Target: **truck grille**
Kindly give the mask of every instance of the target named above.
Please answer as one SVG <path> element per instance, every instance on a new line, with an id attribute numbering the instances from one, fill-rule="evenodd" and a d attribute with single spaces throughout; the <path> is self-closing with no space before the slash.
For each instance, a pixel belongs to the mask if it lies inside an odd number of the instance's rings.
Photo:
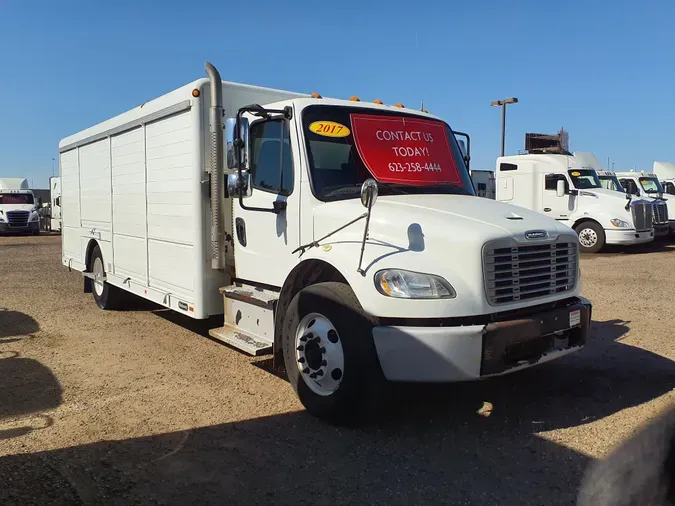
<path id="1" fill-rule="evenodd" d="M 7 221 L 10 227 L 27 227 L 28 223 L 30 212 L 26 211 L 9 211 L 5 213 L 6 215 Z"/>
<path id="2" fill-rule="evenodd" d="M 651 229 L 653 226 L 653 216 L 652 205 L 645 201 L 639 201 L 632 204 L 632 216 L 636 231 L 643 231 Z"/>
<path id="3" fill-rule="evenodd" d="M 667 204 L 662 201 L 655 201 L 653 204 L 653 221 L 655 225 L 662 225 L 667 224 L 669 219 L 668 214 Z"/>
<path id="4" fill-rule="evenodd" d="M 490 304 L 495 305 L 544 297 L 573 290 L 576 283 L 578 254 L 578 242 L 560 242 L 516 247 L 492 247 L 488 244 L 484 250 L 484 267 L 487 298 Z"/>

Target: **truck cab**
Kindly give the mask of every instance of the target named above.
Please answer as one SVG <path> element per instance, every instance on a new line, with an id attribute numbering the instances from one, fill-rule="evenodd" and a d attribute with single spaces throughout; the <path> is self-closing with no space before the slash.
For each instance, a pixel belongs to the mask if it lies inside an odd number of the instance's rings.
<path id="1" fill-rule="evenodd" d="M 643 171 L 615 172 L 622 186 L 626 189 L 627 193 L 643 199 L 649 198 L 658 203 L 658 208 L 660 215 L 660 220 L 667 220 L 669 224 L 670 234 L 675 234 L 675 196 L 666 194 L 657 174 Z"/>
<path id="2" fill-rule="evenodd" d="M 666 202 L 660 198 L 655 198 L 648 194 L 642 194 L 639 198 L 650 201 L 653 207 L 653 225 L 655 238 L 668 235 L 670 230 L 668 208 Z M 638 195 L 634 192 L 628 193 L 621 183 L 615 172 L 597 170 L 598 177 L 603 187 L 611 191 L 616 191 L 626 195 Z M 630 187 L 634 183 L 628 183 Z"/>
<path id="3" fill-rule="evenodd" d="M 0 233 L 18 233 L 38 235 L 40 231 L 40 224 L 38 210 L 38 204 L 35 200 L 33 192 L 29 188 L 27 179 L 19 178 L 0 178 Z"/>
<path id="4" fill-rule="evenodd" d="M 654 237 L 651 202 L 635 199 L 603 188 L 594 168 L 583 167 L 573 154 L 543 154 L 537 153 L 502 157 L 498 158 L 496 169 L 498 201 L 518 205 L 546 215 L 574 229 L 579 236 L 581 252 L 594 253 L 600 251 L 605 244 L 616 245 L 634 245 L 652 241 Z"/>

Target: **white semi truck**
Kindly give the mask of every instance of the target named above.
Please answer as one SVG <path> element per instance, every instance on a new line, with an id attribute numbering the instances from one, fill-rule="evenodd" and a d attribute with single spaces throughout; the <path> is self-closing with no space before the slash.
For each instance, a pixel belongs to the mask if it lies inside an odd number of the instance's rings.
<path id="1" fill-rule="evenodd" d="M 496 197 L 498 201 L 518 205 L 548 215 L 577 231 L 582 252 L 593 253 L 600 251 L 605 244 L 631 245 L 649 242 L 654 239 L 652 203 L 645 200 L 636 199 L 603 188 L 594 169 L 582 166 L 584 160 L 577 160 L 573 154 L 560 154 L 531 153 L 497 158 L 496 167 L 497 188 Z"/>
<path id="2" fill-rule="evenodd" d="M 653 211 L 653 227 L 655 237 L 660 237 L 667 236 L 670 230 L 669 213 L 667 205 L 664 199 L 643 194 L 638 196 L 644 200 L 648 200 L 652 203 Z M 598 170 L 596 172 L 603 187 L 609 190 L 618 192 L 631 196 L 622 185 L 615 172 Z"/>
<path id="3" fill-rule="evenodd" d="M 30 189 L 27 179 L 23 178 L 0 178 L 0 233 L 18 233 L 39 235 L 40 231 L 40 224 L 38 210 L 34 195 Z"/>
<path id="4" fill-rule="evenodd" d="M 271 353 L 284 364 L 289 380 L 309 413 L 338 423 L 355 421 L 372 401 L 378 380 L 433 382 L 473 380 L 511 372 L 566 355 L 585 346 L 591 319 L 591 303 L 580 297 L 578 241 L 574 232 L 564 225 L 535 212 L 476 197 L 454 130 L 436 116 L 398 106 L 330 99 L 222 81 L 215 67 L 206 63 L 208 79 L 200 79 L 127 112 L 62 140 L 59 145 L 62 186 L 62 264 L 84 273 L 85 286 L 101 309 L 119 307 L 128 291 L 195 319 L 224 313 L 224 326 L 210 331 L 213 337 L 251 354 Z"/>
<path id="5" fill-rule="evenodd" d="M 675 235 L 675 197 L 665 193 L 658 176 L 656 174 L 643 171 L 627 171 L 623 172 L 614 172 L 621 184 L 626 190 L 628 194 L 641 198 L 649 198 L 659 202 L 661 217 L 666 219 L 670 226 L 670 233 Z"/>

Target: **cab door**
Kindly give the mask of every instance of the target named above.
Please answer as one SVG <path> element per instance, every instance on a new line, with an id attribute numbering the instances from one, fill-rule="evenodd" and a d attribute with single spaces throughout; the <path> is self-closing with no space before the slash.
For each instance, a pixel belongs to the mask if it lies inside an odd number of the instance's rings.
<path id="1" fill-rule="evenodd" d="M 544 189 L 542 197 L 542 213 L 557 220 L 565 220 L 569 218 L 574 209 L 576 202 L 576 197 L 570 191 L 569 183 L 564 175 L 560 174 L 546 174 L 544 180 Z M 565 195 L 561 196 L 557 196 L 557 185 L 560 180 L 564 181 L 565 187 Z"/>
<path id="2" fill-rule="evenodd" d="M 281 287 L 288 273 L 297 262 L 297 255 L 291 253 L 299 244 L 300 184 L 294 173 L 298 150 L 297 138 L 290 136 L 290 120 L 278 117 L 252 122 L 249 131 L 250 152 L 249 169 L 253 190 L 251 196 L 243 199 L 244 209 L 237 198 L 233 201 L 235 274 L 240 279 Z M 269 211 L 254 210 L 245 208 L 257 208 Z M 270 212 L 276 207 L 278 212 Z"/>

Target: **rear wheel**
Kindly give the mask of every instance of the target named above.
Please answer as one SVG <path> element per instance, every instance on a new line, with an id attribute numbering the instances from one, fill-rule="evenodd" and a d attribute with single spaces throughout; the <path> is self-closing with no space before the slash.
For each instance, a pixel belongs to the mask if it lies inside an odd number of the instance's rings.
<path id="1" fill-rule="evenodd" d="M 91 286 L 94 299 L 98 307 L 105 310 L 118 309 L 122 306 L 123 294 L 122 290 L 108 283 L 105 279 L 106 274 L 102 255 L 99 247 L 95 246 L 92 255 L 90 265 L 90 270 L 94 277 L 91 282 Z"/>
<path id="2" fill-rule="evenodd" d="M 580 251 L 583 253 L 595 253 L 600 251 L 604 247 L 606 239 L 604 230 L 598 223 L 591 221 L 587 221 L 581 223 L 574 228 L 579 237 Z"/>
<path id="3" fill-rule="evenodd" d="M 311 414 L 332 423 L 344 425 L 353 425 L 365 421 L 376 406 L 374 399 L 379 385 L 383 378 L 372 338 L 373 319 L 364 312 L 349 285 L 335 282 L 327 282 L 310 286 L 302 290 L 294 297 L 286 313 L 282 336 L 284 360 L 288 377 L 301 402 Z"/>

